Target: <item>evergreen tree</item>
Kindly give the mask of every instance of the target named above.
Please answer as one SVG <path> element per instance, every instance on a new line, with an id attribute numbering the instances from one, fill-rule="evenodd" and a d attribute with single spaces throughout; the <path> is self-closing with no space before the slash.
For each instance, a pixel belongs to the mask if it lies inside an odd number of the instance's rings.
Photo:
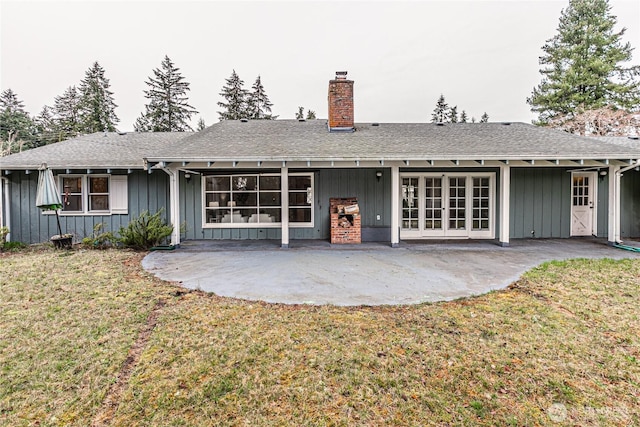
<path id="1" fill-rule="evenodd" d="M 459 122 L 462 123 L 467 123 L 468 119 L 468 118 L 467 114 L 465 110 L 463 110 L 460 115 L 460 119 Z"/>
<path id="2" fill-rule="evenodd" d="M 153 70 L 154 76 L 145 81 L 149 89 L 144 91 L 146 98 L 150 101 L 145 106 L 145 111 L 136 121 L 134 129 L 139 132 L 145 131 L 158 132 L 178 132 L 191 131 L 192 129 L 189 123 L 191 116 L 198 113 L 188 102 L 187 93 L 190 85 L 184 78 L 166 54 L 160 67 Z"/>
<path id="3" fill-rule="evenodd" d="M 298 112 L 295 114 L 295 118 L 298 120 L 300 120 L 304 118 L 304 107 L 299 106 L 298 108 Z"/>
<path id="4" fill-rule="evenodd" d="M 449 114 L 450 123 L 457 123 L 458 121 L 458 119 L 457 106 L 453 106 L 450 110 L 448 116 Z"/>
<path id="5" fill-rule="evenodd" d="M 56 130 L 56 125 L 52 108 L 45 105 L 38 116 L 35 117 L 34 122 L 36 133 L 36 138 L 35 145 L 39 146 L 48 144 L 58 142 Z"/>
<path id="6" fill-rule="evenodd" d="M 144 113 L 141 113 L 141 116 L 137 118 L 135 122 L 133 127 L 135 132 L 152 132 L 151 126 L 150 122 L 147 117 Z"/>
<path id="7" fill-rule="evenodd" d="M 199 131 L 201 131 L 205 129 L 206 127 L 206 125 L 204 120 L 201 116 L 198 121 L 196 130 Z"/>
<path id="8" fill-rule="evenodd" d="M 307 111 L 306 120 L 311 120 L 316 119 L 316 115 L 315 111 L 311 110 L 309 110 Z"/>
<path id="9" fill-rule="evenodd" d="M 35 127 L 33 121 L 27 112 L 25 111 L 23 102 L 19 100 L 17 94 L 10 89 L 7 89 L 0 94 L 0 156 L 6 155 L 21 151 L 24 149 L 33 148 L 35 139 Z"/>
<path id="10" fill-rule="evenodd" d="M 255 82 L 252 87 L 252 92 L 247 95 L 247 104 L 248 118 L 260 120 L 261 119 L 271 120 L 275 118 L 271 114 L 271 108 L 273 105 L 270 101 L 261 82 L 261 77 L 258 75 Z"/>
<path id="11" fill-rule="evenodd" d="M 480 119 L 480 123 L 488 123 L 489 117 L 487 113 L 485 112 L 484 112 Z"/>
<path id="12" fill-rule="evenodd" d="M 217 102 L 218 106 L 222 107 L 225 111 L 218 111 L 220 121 L 221 120 L 238 120 L 243 118 L 247 118 L 252 114 L 248 110 L 247 105 L 247 101 L 249 94 L 247 90 L 243 88 L 244 81 L 240 79 L 234 68 L 230 77 L 224 81 L 227 83 L 224 85 L 220 94 L 226 102 Z"/>
<path id="13" fill-rule="evenodd" d="M 640 84 L 637 79 L 640 69 L 639 65 L 626 68 L 622 65 L 631 60 L 633 50 L 630 43 L 622 44 L 621 39 L 627 29 L 615 32 L 616 17 L 611 15 L 608 0 L 570 0 L 567 8 L 562 11 L 556 35 L 547 41 L 542 48 L 544 55 L 540 58 L 542 81 L 533 91 L 527 101 L 533 111 L 539 114 L 538 124 L 545 124 L 562 117 L 570 117 L 583 111 L 609 106 L 619 109 L 634 110 L 640 106 Z"/>
<path id="14" fill-rule="evenodd" d="M 54 128 L 58 135 L 58 141 L 78 136 L 80 133 L 79 110 L 79 104 L 80 100 L 78 92 L 75 86 L 69 86 L 62 95 L 54 98 L 54 105 L 53 110 L 55 123 Z"/>
<path id="15" fill-rule="evenodd" d="M 116 105 L 113 98 L 113 93 L 109 89 L 110 86 L 109 81 L 105 76 L 105 71 L 97 61 L 86 71 L 84 79 L 80 83 L 78 90 L 80 98 L 79 105 L 79 113 L 80 129 L 82 133 L 90 133 L 107 131 L 111 132 L 116 131 L 115 125 L 120 121 L 115 113 Z"/>
<path id="16" fill-rule="evenodd" d="M 449 115 L 449 109 L 448 105 L 445 101 L 445 97 L 441 94 L 436 104 L 436 106 L 432 114 L 432 118 L 431 123 L 443 123 L 449 120 L 448 113 Z"/>

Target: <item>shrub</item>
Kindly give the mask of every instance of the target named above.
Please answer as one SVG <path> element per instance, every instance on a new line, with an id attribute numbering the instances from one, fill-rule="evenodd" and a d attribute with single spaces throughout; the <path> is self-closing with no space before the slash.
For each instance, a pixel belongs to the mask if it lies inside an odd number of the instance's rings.
<path id="1" fill-rule="evenodd" d="M 18 251 L 24 249 L 28 247 L 25 243 L 17 241 L 8 241 L 10 242 L 5 242 L 1 245 L 0 246 L 0 250 L 5 251 Z"/>
<path id="2" fill-rule="evenodd" d="M 112 232 L 108 231 L 104 231 L 105 223 L 99 223 L 94 226 L 92 234 L 82 239 L 83 248 L 84 247 L 91 249 L 104 249 L 113 246 L 118 240 Z"/>
<path id="3" fill-rule="evenodd" d="M 0 249 L 2 249 L 6 242 L 6 237 L 9 233 L 9 228 L 5 226 L 4 227 L 0 227 Z"/>
<path id="4" fill-rule="evenodd" d="M 124 246 L 138 250 L 146 250 L 164 243 L 168 237 L 173 233 L 173 226 L 167 224 L 162 216 L 164 209 L 160 209 L 159 211 L 152 215 L 147 211 L 143 211 L 138 217 L 131 220 L 127 227 L 121 227 L 119 231 L 120 237 L 120 241 Z"/>

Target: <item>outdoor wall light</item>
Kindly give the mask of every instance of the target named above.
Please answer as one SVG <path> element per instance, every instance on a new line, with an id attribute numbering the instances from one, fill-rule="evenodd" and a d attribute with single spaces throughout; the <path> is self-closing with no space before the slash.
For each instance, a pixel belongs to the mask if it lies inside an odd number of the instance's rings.
<path id="1" fill-rule="evenodd" d="M 191 174 L 189 173 L 185 173 L 185 178 L 187 183 L 189 183 L 191 179 Z"/>
<path id="2" fill-rule="evenodd" d="M 381 177 L 382 177 L 383 173 L 382 171 L 376 171 L 376 177 L 377 181 L 380 181 Z"/>
<path id="3" fill-rule="evenodd" d="M 607 171 L 605 170 L 600 170 L 599 175 L 601 176 L 605 176 L 607 175 Z"/>

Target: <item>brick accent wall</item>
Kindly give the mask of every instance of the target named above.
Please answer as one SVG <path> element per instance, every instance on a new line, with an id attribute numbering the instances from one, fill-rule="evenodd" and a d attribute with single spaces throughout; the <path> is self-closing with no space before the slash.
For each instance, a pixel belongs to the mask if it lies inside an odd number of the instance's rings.
<path id="1" fill-rule="evenodd" d="M 330 80 L 328 94 L 328 124 L 330 129 L 337 128 L 354 128 L 354 122 L 353 87 L 354 81 L 346 79 L 346 73 L 336 76 L 335 80 Z"/>
<path id="2" fill-rule="evenodd" d="M 348 206 L 357 204 L 357 198 L 353 197 L 349 198 L 330 198 L 330 222 L 331 220 L 330 230 L 331 244 L 361 244 L 361 214 L 347 215 L 343 214 L 338 211 L 338 205 Z"/>

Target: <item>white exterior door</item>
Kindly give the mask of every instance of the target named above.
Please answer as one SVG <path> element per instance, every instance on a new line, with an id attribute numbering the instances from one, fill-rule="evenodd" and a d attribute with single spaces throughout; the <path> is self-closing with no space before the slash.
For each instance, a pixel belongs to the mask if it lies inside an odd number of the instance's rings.
<path id="1" fill-rule="evenodd" d="M 572 197 L 571 220 L 571 236 L 589 236 L 597 234 L 597 227 L 596 184 L 597 172 L 577 172 L 572 174 Z"/>
<path id="2" fill-rule="evenodd" d="M 401 178 L 401 195 L 402 199 L 401 214 L 401 238 L 407 239 L 416 238 L 494 238 L 494 217 L 493 213 L 494 197 L 494 173 L 423 173 L 421 174 L 403 174 Z"/>

